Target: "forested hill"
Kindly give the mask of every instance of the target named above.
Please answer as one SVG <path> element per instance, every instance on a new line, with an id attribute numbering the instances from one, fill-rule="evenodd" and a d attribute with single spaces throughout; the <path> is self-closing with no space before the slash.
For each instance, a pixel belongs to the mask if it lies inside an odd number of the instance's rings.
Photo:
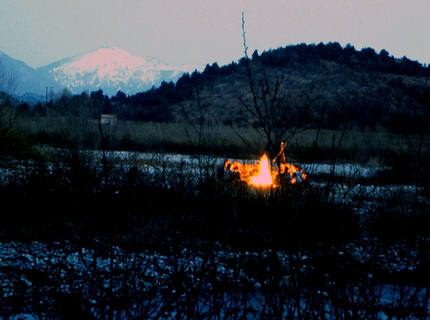
<path id="1" fill-rule="evenodd" d="M 255 57 L 265 65 L 283 67 L 296 63 L 309 63 L 318 62 L 322 60 L 328 61 L 332 61 L 345 66 L 363 71 L 376 71 L 393 74 L 416 76 L 430 76 L 430 65 L 425 66 L 418 62 L 411 60 L 406 57 L 399 59 L 392 56 L 385 50 L 381 50 L 378 54 L 373 48 L 365 48 L 361 50 L 356 50 L 351 44 L 344 47 L 337 43 L 331 43 L 325 44 L 321 43 L 317 45 L 311 45 L 301 44 L 267 51 L 258 56 L 255 53 Z"/>
<path id="2" fill-rule="evenodd" d="M 392 57 L 385 49 L 378 53 L 374 49 L 368 48 L 357 50 L 350 45 L 343 47 L 336 43 L 312 45 L 300 44 L 267 51 L 262 53 L 255 52 L 250 56 L 253 81 L 258 95 L 261 90 L 260 84 L 265 73 L 271 88 L 277 79 L 282 79 L 282 86 L 278 96 L 283 98 L 284 108 L 291 108 L 298 114 L 294 119 L 296 126 L 316 124 L 328 128 L 337 128 L 343 120 L 350 127 L 375 129 L 381 126 L 396 131 L 413 130 L 428 123 L 430 104 L 430 67 L 404 57 L 400 59 Z M 163 83 L 160 87 L 128 97 L 121 92 L 109 99 L 100 92 L 93 92 L 88 98 L 102 103 L 90 104 L 99 106 L 98 111 L 117 113 L 120 118 L 147 121 L 190 121 L 190 118 L 203 117 L 214 123 L 249 125 L 258 125 L 255 119 L 241 107 L 240 98 L 247 102 L 251 101 L 246 65 L 246 58 L 221 67 L 216 64 L 207 65 L 204 71 L 184 75 L 175 83 Z M 63 109 L 58 105 L 57 110 Z"/>

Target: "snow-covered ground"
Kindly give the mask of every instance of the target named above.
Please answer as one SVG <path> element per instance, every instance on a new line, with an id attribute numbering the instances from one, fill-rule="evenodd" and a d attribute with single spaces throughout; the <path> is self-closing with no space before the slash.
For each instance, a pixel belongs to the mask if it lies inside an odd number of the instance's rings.
<path id="1" fill-rule="evenodd" d="M 178 165 L 198 166 L 204 164 L 223 165 L 225 160 L 227 159 L 240 161 L 244 163 L 256 163 L 258 159 L 227 158 L 223 157 L 217 157 L 201 155 L 192 155 L 169 153 L 150 153 L 123 151 L 115 151 L 106 153 L 111 160 L 118 162 L 123 162 L 127 163 L 134 162 L 141 162 L 164 163 Z M 330 174 L 334 166 L 334 172 L 336 176 L 355 177 L 371 177 L 380 171 L 386 169 L 386 167 L 376 166 L 367 166 L 355 163 L 343 163 L 339 162 L 333 165 L 328 163 L 294 163 L 299 165 L 309 173 L 317 175 L 320 174 Z M 97 159 L 101 159 L 102 153 L 97 151 L 93 153 Z"/>
<path id="2" fill-rule="evenodd" d="M 140 314 L 139 303 L 152 310 L 156 319 L 173 300 L 186 302 L 195 288 L 200 296 L 196 302 L 200 310 L 209 309 L 212 302 L 211 295 L 221 294 L 219 303 L 223 313 L 227 313 L 232 302 L 237 298 L 236 289 L 241 292 L 240 303 L 248 302 L 258 316 L 270 296 L 266 291 L 274 283 L 280 292 L 287 288 L 292 288 L 295 277 L 311 274 L 313 270 L 313 253 L 302 251 L 293 253 L 280 250 L 239 251 L 216 244 L 210 253 L 196 252 L 185 249 L 180 252 L 169 254 L 154 251 L 128 252 L 114 246 L 107 246 L 95 240 L 91 248 L 82 247 L 70 242 L 60 242 L 44 243 L 39 242 L 23 243 L 14 242 L 0 243 L 0 313 L 7 309 L 7 301 L 20 297 L 28 302 L 13 319 L 42 319 L 42 312 L 51 313 L 51 304 L 55 304 L 55 295 L 79 293 L 84 302 L 98 315 L 101 311 L 102 300 L 108 305 L 122 295 L 129 295 L 130 299 L 143 299 L 133 304 L 125 304 L 130 310 L 131 314 Z M 388 272 L 414 271 L 418 265 L 416 251 L 404 249 L 401 245 L 388 248 L 381 246 L 375 250 L 375 244 L 370 241 L 362 243 L 351 243 L 340 249 L 335 254 L 340 258 L 347 256 L 360 263 L 371 263 Z M 364 294 L 375 294 L 380 301 L 376 302 L 380 309 L 400 303 L 400 298 L 406 301 L 425 301 L 426 288 L 405 287 L 388 283 L 383 285 L 375 283 L 366 290 L 375 290 Z M 326 304 L 328 312 L 334 312 L 330 290 L 316 287 L 302 288 L 303 292 L 300 296 L 304 308 L 308 307 L 307 292 L 315 290 Z M 271 272 L 275 272 L 271 263 L 274 254 L 284 275 L 278 280 L 273 280 Z M 34 299 L 42 299 L 35 304 L 41 303 L 39 317 L 34 313 L 35 303 Z M 350 299 L 365 299 L 358 290 L 355 296 Z M 374 274 L 369 273 L 367 276 L 370 284 Z M 258 319 L 250 313 L 246 319 Z M 384 319 L 386 314 L 381 311 L 379 319 Z M 180 307 L 176 306 L 169 312 L 176 312 Z M 259 267 L 268 272 L 256 272 Z M 117 319 L 128 319 L 125 315 Z"/>
<path id="3" fill-rule="evenodd" d="M 186 169 L 203 167 L 206 168 L 222 166 L 226 159 L 235 160 L 245 163 L 256 163 L 259 159 L 252 159 L 230 158 L 199 155 L 193 155 L 169 153 L 152 153 L 125 151 L 110 151 L 105 153 L 107 159 L 118 166 L 127 166 L 135 165 L 145 167 L 153 166 L 155 168 L 171 167 L 177 169 L 179 165 Z M 333 170 L 334 176 L 343 177 L 372 177 L 379 172 L 388 168 L 374 165 L 372 166 L 367 166 L 355 163 L 339 163 L 333 165 L 326 163 L 293 163 L 300 166 L 311 175 L 331 174 Z M 81 154 L 93 163 L 100 163 L 104 154 L 100 151 L 86 151 Z M 13 170 L 24 170 L 33 164 L 30 163 L 17 163 Z M 9 174 L 11 169 L 0 168 L 0 178 Z"/>
<path id="4" fill-rule="evenodd" d="M 310 175 L 310 184 L 320 188 L 330 187 L 329 193 L 337 203 L 349 205 L 360 213 L 366 213 L 376 208 L 382 200 L 391 197 L 400 196 L 407 201 L 414 198 L 418 190 L 413 185 L 399 184 L 361 184 L 357 182 L 357 178 L 371 178 L 381 171 L 388 169 L 380 166 L 366 166 L 354 163 L 337 163 L 333 165 L 325 163 L 304 163 L 299 165 Z M 201 177 L 216 176 L 226 159 L 222 157 L 202 156 L 167 153 L 149 153 L 122 151 L 112 151 L 105 154 L 110 164 L 119 171 L 125 172 L 135 167 L 149 177 L 153 177 L 169 188 L 179 177 L 184 177 L 193 183 L 198 183 Z M 34 168 L 37 164 L 26 162 L 18 162 L 9 167 L 0 167 L 0 186 L 9 183 L 19 183 L 24 179 L 26 174 Z M 97 171 L 102 172 L 102 164 L 103 153 L 99 151 L 88 151 L 83 153 L 84 164 L 86 163 Z M 349 183 L 341 182 L 328 183 L 324 181 L 324 176 L 332 174 L 338 178 L 348 178 Z M 48 165 L 48 171 L 58 170 L 61 165 L 57 163 Z M 240 159 L 230 159 L 245 162 L 254 162 L 258 160 Z"/>
<path id="5" fill-rule="evenodd" d="M 302 251 L 293 253 L 279 250 L 275 252 L 269 250 L 253 251 L 237 251 L 217 244 L 207 252 L 185 250 L 175 253 L 149 251 L 131 252 L 95 240 L 85 246 L 66 241 L 45 243 L 39 242 L 22 243 L 16 242 L 0 243 L 0 319 L 44 319 L 53 309 L 56 294 L 78 294 L 95 315 L 103 312 L 102 302 L 108 305 L 114 300 L 129 295 L 131 300 L 115 310 L 118 319 L 137 318 L 155 319 L 160 317 L 171 318 L 179 312 L 180 306 L 195 303 L 194 307 L 202 316 L 212 308 L 216 296 L 220 315 L 224 315 L 246 302 L 251 310 L 244 318 L 257 320 L 270 300 L 267 289 L 271 284 L 271 255 L 276 256 L 283 274 L 275 283 L 280 292 L 291 288 L 297 276 L 311 274 L 313 270 L 313 256 L 311 252 Z M 386 197 L 400 196 L 406 201 L 413 200 L 417 190 L 413 185 L 380 185 L 360 184 L 352 179 L 330 184 L 320 180 L 312 180 L 312 176 L 325 175 L 334 172 L 337 177 L 370 177 L 387 168 L 347 163 L 339 163 L 334 166 L 322 163 L 306 163 L 301 165 L 311 176 L 310 185 L 319 188 L 329 188 L 328 194 L 338 203 L 346 204 L 362 214 L 374 211 Z M 128 170 L 135 167 L 149 176 L 164 175 L 164 184 L 169 185 L 177 172 L 197 180 L 203 174 L 216 174 L 219 167 L 223 165 L 225 158 L 172 154 L 125 152 L 106 152 L 106 156 L 114 170 Z M 385 247 L 365 238 L 336 249 L 336 255 L 341 258 L 347 256 L 358 263 L 377 265 L 379 270 L 390 273 L 415 272 L 419 266 L 417 250 L 406 249 L 402 244 Z M 423 305 L 428 305 L 426 288 L 408 287 L 379 283 L 370 288 L 378 298 L 378 319 L 388 319 L 388 313 L 382 310 L 400 305 L 402 300 L 419 301 Z M 314 299 L 316 294 L 327 313 L 334 312 L 334 294 L 323 288 L 303 287 L 299 296 L 299 308 L 309 308 L 309 299 Z M 16 162 L 0 168 L 0 184 L 19 183 L 38 164 L 30 162 Z M 88 151 L 85 156 L 88 164 L 96 170 L 101 170 L 100 164 L 103 157 L 102 152 Z M 10 308 L 17 299 L 24 299 L 25 304 L 15 311 Z M 47 165 L 47 174 L 54 173 L 62 163 Z M 191 288 L 198 288 L 198 298 L 190 302 Z M 357 285 L 358 293 L 351 298 L 364 299 L 369 292 L 362 293 Z M 374 275 L 370 272 L 368 278 L 371 284 Z M 284 311 L 284 315 L 290 314 L 297 311 Z M 253 160 L 237 159 L 241 161 L 257 161 Z M 36 305 L 40 307 L 36 313 Z"/>

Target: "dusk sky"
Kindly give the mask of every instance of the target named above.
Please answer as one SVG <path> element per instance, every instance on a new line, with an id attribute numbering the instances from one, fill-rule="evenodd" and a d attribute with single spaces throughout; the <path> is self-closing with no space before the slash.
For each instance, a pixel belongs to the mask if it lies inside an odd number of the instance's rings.
<path id="1" fill-rule="evenodd" d="M 50 63 L 62 58 L 88 52 L 103 46 L 120 47 L 136 55 L 152 56 L 172 64 L 200 65 L 216 61 L 223 64 L 236 60 L 243 54 L 241 34 L 241 11 L 246 13 L 248 43 L 251 53 L 255 48 L 260 51 L 289 44 L 337 41 L 343 45 L 350 43 L 359 48 L 370 46 L 378 51 L 384 48 L 397 57 L 405 55 L 424 63 L 430 63 L 430 43 L 429 39 L 430 21 L 430 0 L 251 0 L 93 0 L 0 0 L 0 50 L 35 67 Z"/>

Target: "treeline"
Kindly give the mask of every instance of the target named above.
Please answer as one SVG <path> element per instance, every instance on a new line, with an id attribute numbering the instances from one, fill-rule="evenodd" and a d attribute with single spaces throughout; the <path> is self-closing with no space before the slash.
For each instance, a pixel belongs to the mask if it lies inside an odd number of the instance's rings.
<path id="1" fill-rule="evenodd" d="M 271 50 L 263 52 L 259 57 L 257 53 L 252 56 L 266 66 L 277 67 L 283 67 L 292 65 L 296 63 L 304 64 L 309 63 L 315 63 L 321 60 L 331 61 L 353 68 L 357 68 L 364 71 L 375 71 L 399 75 L 418 76 L 430 77 L 430 65 L 425 66 L 417 61 L 410 60 L 406 57 L 399 59 L 392 56 L 384 49 L 378 53 L 372 48 L 364 48 L 361 50 L 356 50 L 353 46 L 349 44 L 344 47 L 336 42 L 325 44 L 321 43 L 317 44 L 302 44 Z"/>
<path id="2" fill-rule="evenodd" d="M 104 94 L 103 90 L 94 91 L 89 93 L 85 92 L 75 95 L 65 91 L 58 98 L 46 103 L 39 103 L 32 107 L 25 103 L 19 104 L 18 109 L 21 113 L 27 113 L 45 116 L 48 115 L 81 115 L 83 111 L 89 116 L 94 118 L 98 117 L 101 113 L 108 113 L 117 115 L 119 119 L 124 120 L 161 122 L 168 122 L 173 120 L 172 113 L 176 110 L 172 110 L 169 106 L 188 100 L 193 99 L 196 87 L 202 85 L 208 81 L 212 80 L 216 77 L 230 74 L 238 69 L 238 64 L 236 63 L 221 67 L 216 63 L 207 66 L 203 72 L 194 71 L 192 74 L 186 73 L 174 83 L 163 81 L 159 87 L 153 87 L 152 89 L 129 96 L 119 90 L 116 95 L 111 97 Z"/>
<path id="3" fill-rule="evenodd" d="M 338 129 L 340 119 L 348 119 L 348 127 L 361 129 L 383 127 L 396 132 L 417 131 L 417 124 L 424 124 L 430 117 L 430 86 L 425 82 L 425 78 L 430 76 L 430 66 L 426 66 L 405 57 L 401 59 L 393 58 L 386 50 L 376 53 L 374 49 L 366 48 L 359 51 L 350 45 L 343 47 L 337 43 L 320 44 L 316 45 L 301 44 L 267 51 L 260 55 L 256 50 L 252 55 L 252 64 L 256 77 L 261 77 L 265 71 L 280 71 L 288 77 L 286 108 L 293 106 L 299 113 L 295 120 L 295 126 L 310 126 L 331 129 Z M 129 96 L 120 91 L 115 96 L 107 97 L 102 90 L 75 95 L 65 92 L 59 97 L 47 103 L 40 103 L 32 108 L 22 103 L 17 109 L 22 113 L 59 116 L 70 115 L 84 115 L 95 119 L 103 113 L 115 114 L 121 120 L 168 122 L 177 120 L 177 115 L 181 113 L 181 104 L 195 105 L 196 92 L 202 88 L 206 88 L 206 95 L 211 100 L 211 88 L 219 84 L 229 84 L 228 89 L 222 95 L 230 96 L 230 100 L 226 99 L 222 102 L 233 108 L 238 108 L 239 91 L 246 91 L 248 87 L 245 76 L 245 68 L 246 58 L 221 67 L 216 63 L 208 64 L 203 72 L 186 73 L 174 83 L 163 82 L 159 87 Z M 216 112 L 220 118 L 214 120 L 223 123 L 234 122 L 251 125 L 259 125 L 245 114 L 235 113 L 235 119 L 231 119 L 230 113 Z M 323 62 L 333 62 L 337 69 L 336 81 L 322 85 L 328 74 L 332 74 L 331 66 L 325 69 L 321 68 Z M 302 82 L 309 77 L 309 72 L 313 72 L 314 80 L 310 84 Z M 220 105 L 216 105 L 219 111 L 225 109 Z M 351 83 L 351 71 L 355 79 Z M 296 87 L 290 84 L 296 80 Z"/>

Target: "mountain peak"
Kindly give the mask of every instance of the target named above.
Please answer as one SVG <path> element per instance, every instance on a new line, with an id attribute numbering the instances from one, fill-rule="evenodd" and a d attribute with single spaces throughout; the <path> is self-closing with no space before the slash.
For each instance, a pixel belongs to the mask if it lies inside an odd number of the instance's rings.
<path id="1" fill-rule="evenodd" d="M 173 67 L 153 59 L 133 55 L 123 49 L 116 47 L 101 47 L 94 51 L 71 58 L 60 61 L 44 68 L 60 83 L 74 93 L 78 93 L 82 91 L 103 89 L 104 92 L 111 95 L 120 90 L 130 94 L 145 90 L 158 85 L 163 81 L 174 81 L 183 73 L 190 70 L 185 68 Z"/>
<path id="2" fill-rule="evenodd" d="M 70 70 L 75 70 L 79 72 L 84 72 L 92 70 L 97 70 L 102 77 L 104 74 L 113 76 L 115 74 L 115 70 L 126 67 L 132 67 L 147 65 L 146 58 L 134 56 L 122 49 L 118 48 L 98 48 L 100 49 L 72 58 L 70 62 L 62 65 L 56 68 L 66 68 Z"/>

